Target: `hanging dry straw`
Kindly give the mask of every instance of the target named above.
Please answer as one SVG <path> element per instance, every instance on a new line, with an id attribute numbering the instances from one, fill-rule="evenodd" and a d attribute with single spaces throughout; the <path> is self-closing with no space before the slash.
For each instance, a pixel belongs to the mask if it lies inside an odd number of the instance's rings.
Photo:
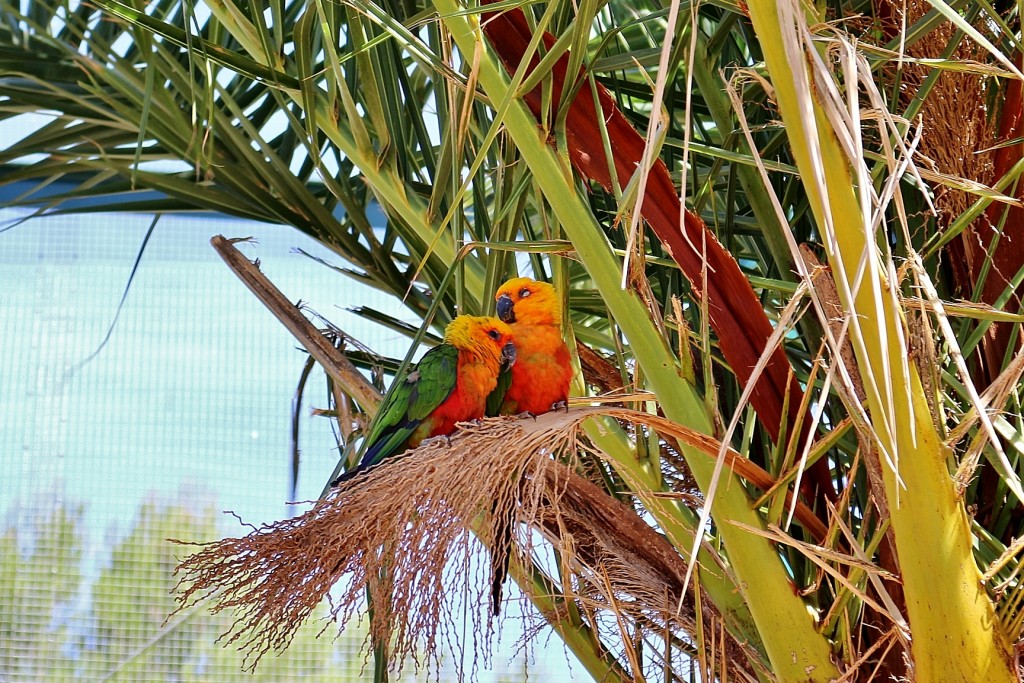
<path id="1" fill-rule="evenodd" d="M 622 409 L 590 407 L 543 415 L 536 419 L 494 418 L 464 425 L 451 439 L 432 440 L 404 456 L 390 460 L 336 488 L 301 516 L 254 528 L 248 535 L 207 544 L 179 564 L 179 601 L 183 607 L 209 595 L 214 612 L 231 608 L 237 617 L 225 640 L 249 652 L 252 668 L 267 651 L 285 649 L 296 630 L 326 596 L 330 601 L 332 618 L 344 629 L 368 593 L 373 609 L 369 628 L 377 642 L 391 643 L 390 658 L 399 666 L 409 658 L 417 664 L 440 662 L 441 645 L 462 640 L 462 622 L 455 622 L 456 599 L 467 594 L 471 604 L 484 605 L 490 583 L 475 575 L 470 557 L 479 547 L 473 533 L 488 541 L 494 520 L 514 520 L 515 564 L 528 563 L 537 530 L 558 550 L 565 573 L 560 589 L 599 631 L 601 623 L 683 634 L 695 633 L 693 594 L 682 587 L 687 566 L 676 550 L 631 508 L 553 457 L 555 453 L 573 459 L 586 444 L 579 427 L 587 418 L 606 416 L 635 421 L 658 418 Z M 486 641 L 492 632 L 482 610 L 472 610 L 474 635 Z M 704 628 L 719 628 L 704 599 Z M 744 661 L 739 643 L 729 642 L 736 661 Z M 610 610 L 612 620 L 596 618 L 595 612 Z M 711 441 L 705 449 L 713 453 L 719 447 Z"/>

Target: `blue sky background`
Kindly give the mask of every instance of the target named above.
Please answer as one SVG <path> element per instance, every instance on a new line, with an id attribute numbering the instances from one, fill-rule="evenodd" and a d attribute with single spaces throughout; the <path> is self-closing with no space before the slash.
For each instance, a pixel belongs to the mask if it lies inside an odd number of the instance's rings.
<path id="1" fill-rule="evenodd" d="M 255 524 L 288 516 L 290 407 L 305 357 L 289 334 L 234 276 L 209 245 L 211 235 L 256 236 L 259 243 L 240 246 L 249 258 L 260 258 L 263 272 L 292 300 L 301 300 L 379 352 L 401 357 L 409 343 L 402 335 L 365 323 L 344 308 L 362 304 L 401 317 L 401 303 L 352 281 L 293 251 L 295 246 L 337 262 L 331 253 L 294 229 L 205 215 L 166 216 L 160 220 L 147 248 L 110 341 L 95 358 L 79 366 L 102 342 L 113 317 L 152 216 L 93 214 L 35 219 L 0 233 L 0 475 L 0 519 L 5 527 L 22 524 L 62 502 L 84 503 L 88 537 L 83 565 L 87 578 L 107 561 L 112 540 L 129 531 L 140 504 L 156 496 L 174 500 L 183 489 L 195 496 L 197 505 L 211 501 Z M 310 407 L 323 407 L 322 372 L 311 378 L 301 429 L 302 464 L 298 500 L 315 499 L 337 461 L 335 445 L 328 420 L 309 416 Z M 534 681 L 573 679 L 557 636 L 538 649 L 530 671 Z M 505 655 L 495 655 L 502 666 L 512 659 L 518 621 L 504 626 Z M 0 229 L 26 214 L 22 210 L 0 208 Z M 227 534 L 241 530 L 227 515 L 222 524 Z"/>

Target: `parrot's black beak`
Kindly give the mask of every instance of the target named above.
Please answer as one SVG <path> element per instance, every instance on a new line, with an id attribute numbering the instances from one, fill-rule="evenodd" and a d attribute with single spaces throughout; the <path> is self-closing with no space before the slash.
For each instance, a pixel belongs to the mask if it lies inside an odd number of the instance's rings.
<path id="1" fill-rule="evenodd" d="M 509 367 L 513 366 L 516 360 L 516 349 L 512 341 L 505 344 L 502 350 L 501 356 L 503 364 Z"/>
<path id="2" fill-rule="evenodd" d="M 512 299 L 508 294 L 503 294 L 496 300 L 496 310 L 498 318 L 508 324 L 514 323 L 516 319 L 514 311 L 514 304 Z"/>

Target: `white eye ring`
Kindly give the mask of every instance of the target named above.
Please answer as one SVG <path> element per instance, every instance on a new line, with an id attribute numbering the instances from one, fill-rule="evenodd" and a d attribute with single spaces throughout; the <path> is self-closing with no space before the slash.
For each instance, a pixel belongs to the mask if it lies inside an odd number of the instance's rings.
<path id="1" fill-rule="evenodd" d="M 519 297 L 522 298 L 526 298 L 530 296 L 532 292 L 529 289 L 525 288 L 519 292 Z"/>

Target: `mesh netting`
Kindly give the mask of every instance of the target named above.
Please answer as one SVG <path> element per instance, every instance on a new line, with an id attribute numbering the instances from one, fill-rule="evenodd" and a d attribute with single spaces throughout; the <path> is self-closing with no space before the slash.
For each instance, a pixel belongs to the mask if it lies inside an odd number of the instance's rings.
<path id="1" fill-rule="evenodd" d="M 207 542 L 238 533 L 237 519 L 222 512 L 230 509 L 247 522 L 259 524 L 289 518 L 291 405 L 305 357 L 288 334 L 237 281 L 208 245 L 212 234 L 259 235 L 259 244 L 244 247 L 288 296 L 305 301 L 385 354 L 404 355 L 408 342 L 394 333 L 362 331 L 340 307 L 357 303 L 400 314 L 394 303 L 291 251 L 294 246 L 319 254 L 317 246 L 294 230 L 205 217 L 163 217 L 156 226 L 109 342 L 92 358 L 111 325 L 151 216 L 90 215 L 37 218 L 0 234 L 0 461 L 5 465 L 0 480 L 0 681 L 92 680 L 155 681 L 299 680 L 366 680 L 366 620 L 357 617 L 340 636 L 335 631 L 320 638 L 328 603 L 316 606 L 283 655 L 266 657 L 253 674 L 243 671 L 244 653 L 217 640 L 236 618 L 228 611 L 212 614 L 205 603 L 168 617 L 175 609 L 173 568 L 192 551 L 167 539 Z M 309 409 L 326 405 L 326 392 L 311 381 L 301 417 L 301 462 L 296 499 L 315 499 L 337 461 L 336 445 L 328 419 L 309 417 Z M 565 658 L 555 642 L 529 666 L 510 651 L 493 656 L 493 669 L 480 677 L 521 678 L 527 669 L 567 678 Z M 0 226 L 28 214 L 0 208 Z M 442 665 L 441 678 L 454 677 L 451 656 Z"/>

